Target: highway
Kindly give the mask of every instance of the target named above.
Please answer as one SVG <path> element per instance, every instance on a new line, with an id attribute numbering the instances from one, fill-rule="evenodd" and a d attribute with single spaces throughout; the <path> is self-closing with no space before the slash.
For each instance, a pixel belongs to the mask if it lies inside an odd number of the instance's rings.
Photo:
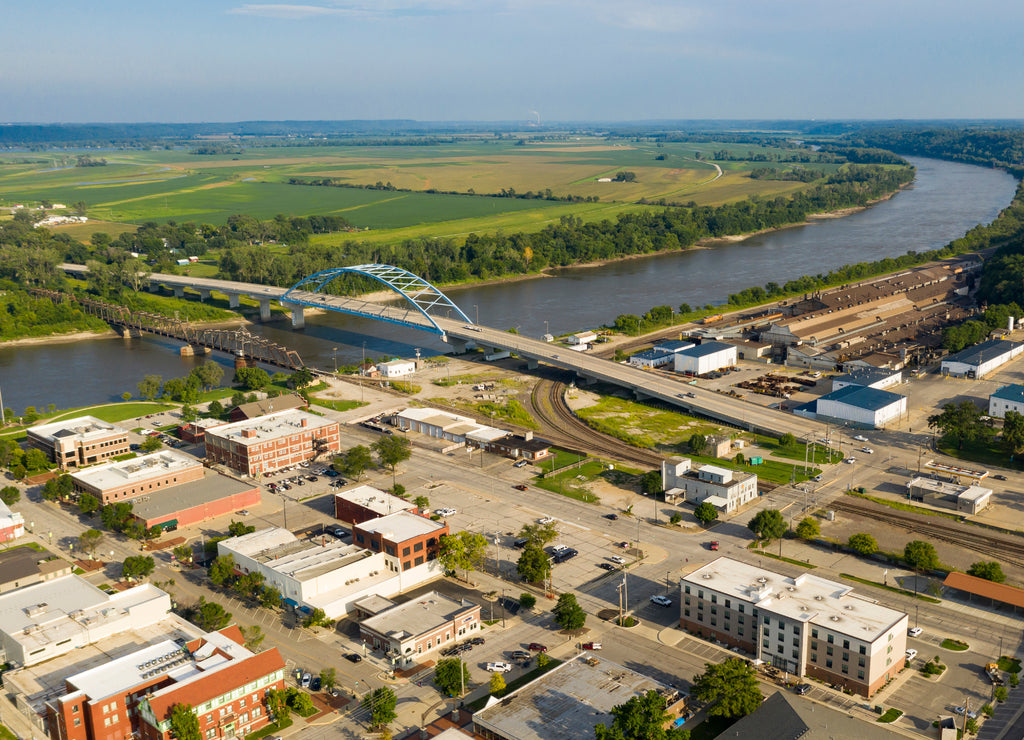
<path id="1" fill-rule="evenodd" d="M 292 291 L 290 295 L 295 301 L 281 301 L 293 310 L 293 324 L 300 327 L 302 306 L 308 306 L 366 317 L 435 333 L 440 329 L 444 339 L 459 350 L 468 344 L 513 352 L 527 361 L 540 362 L 574 372 L 584 380 L 606 382 L 631 390 L 639 398 L 657 399 L 678 407 L 687 412 L 717 420 L 755 432 L 776 436 L 786 433 L 816 439 L 826 436 L 827 428 L 825 424 L 765 407 L 670 378 L 583 352 L 576 352 L 562 346 L 492 328 L 434 316 L 429 319 L 410 304 L 404 307 L 304 291 Z M 151 284 L 168 286 L 179 291 L 187 288 L 206 293 L 216 290 L 234 297 L 231 303 L 236 304 L 238 295 L 247 295 L 268 305 L 270 300 L 280 300 L 288 289 L 277 287 L 215 279 L 153 273 L 145 277 Z M 66 272 L 81 274 L 88 268 L 77 265 L 61 265 Z M 269 305 L 260 313 L 269 317 Z"/>

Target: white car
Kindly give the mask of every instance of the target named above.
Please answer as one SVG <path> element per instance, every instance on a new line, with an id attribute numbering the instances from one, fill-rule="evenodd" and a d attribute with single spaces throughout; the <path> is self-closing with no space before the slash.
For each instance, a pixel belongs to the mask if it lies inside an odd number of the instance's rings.
<path id="1" fill-rule="evenodd" d="M 906 650 L 906 661 L 909 662 L 913 660 L 917 656 L 918 652 L 916 649 L 911 648 Z"/>
<path id="2" fill-rule="evenodd" d="M 618 564 L 623 564 L 626 562 L 625 558 L 617 555 L 610 556 L 611 561 Z"/>
<path id="3" fill-rule="evenodd" d="M 920 627 L 913 627 L 908 629 L 908 635 L 912 637 L 917 637 L 921 635 L 924 629 Z"/>
<path id="4" fill-rule="evenodd" d="M 851 438 L 856 441 L 867 442 L 867 438 L 861 435 L 856 435 Z"/>
<path id="5" fill-rule="evenodd" d="M 856 458 L 851 456 L 851 457 L 844 459 L 843 463 L 849 464 L 853 464 L 856 460 Z"/>
<path id="6" fill-rule="evenodd" d="M 823 476 L 819 474 L 815 476 L 811 479 L 815 482 L 820 482 L 823 480 Z"/>
<path id="7" fill-rule="evenodd" d="M 500 673 L 506 673 L 512 670 L 513 666 L 509 663 L 505 662 L 491 662 L 486 664 L 486 670 L 491 672 Z"/>
<path id="8" fill-rule="evenodd" d="M 443 508 L 434 510 L 436 514 L 442 517 L 447 517 L 455 515 L 457 512 L 457 510 L 453 508 Z"/>
<path id="9" fill-rule="evenodd" d="M 659 606 L 668 607 L 672 605 L 672 600 L 660 595 L 654 595 L 650 597 L 650 602 Z"/>
<path id="10" fill-rule="evenodd" d="M 550 524 L 554 522 L 554 517 L 546 516 L 538 519 L 538 523 L 542 525 L 546 525 Z"/>
<path id="11" fill-rule="evenodd" d="M 873 449 L 866 446 L 861 447 L 861 451 L 867 454 L 873 454 Z"/>

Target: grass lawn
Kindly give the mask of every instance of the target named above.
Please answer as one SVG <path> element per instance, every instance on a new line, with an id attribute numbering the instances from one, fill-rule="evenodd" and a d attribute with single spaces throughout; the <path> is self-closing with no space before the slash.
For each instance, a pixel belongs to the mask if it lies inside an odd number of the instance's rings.
<path id="1" fill-rule="evenodd" d="M 693 434 L 709 435 L 717 433 L 731 434 L 734 430 L 721 427 L 711 422 L 654 404 L 650 404 L 620 397 L 613 393 L 603 393 L 596 404 L 577 409 L 576 414 L 592 428 L 615 437 L 637 447 L 660 450 L 673 454 L 679 451 Z M 604 387 L 595 392 L 601 392 L 609 388 Z"/>
<path id="2" fill-rule="evenodd" d="M 998 666 L 1001 671 L 1017 674 L 1021 669 L 1021 663 L 1020 659 L 1015 658 L 1008 656 L 1001 656 L 998 661 Z"/>
<path id="3" fill-rule="evenodd" d="M 540 488 L 588 503 L 598 503 L 598 497 L 587 489 L 586 484 L 604 473 L 619 471 L 607 471 L 607 464 L 599 460 L 589 459 L 579 467 L 573 466 L 561 472 L 546 475 L 542 478 L 537 478 L 534 483 Z"/>
<path id="4" fill-rule="evenodd" d="M 962 641 L 950 638 L 946 638 L 939 644 L 942 648 L 954 651 L 965 651 L 969 649 L 969 645 Z"/>
<path id="5" fill-rule="evenodd" d="M 842 578 L 866 585 L 872 586 L 893 592 L 914 597 L 927 602 L 935 604 L 941 603 L 941 600 L 920 593 L 916 594 L 914 592 L 862 578 L 844 573 L 840 573 Z"/>
<path id="6" fill-rule="evenodd" d="M 256 740 L 276 733 L 281 730 L 288 728 L 293 724 L 293 720 L 289 717 L 276 722 L 272 723 L 259 730 L 246 736 L 246 740 Z"/>
<path id="7" fill-rule="evenodd" d="M 586 459 L 578 454 L 555 448 L 550 448 L 551 455 L 534 465 L 546 474 L 550 473 L 554 470 L 559 470 L 570 465 L 574 465 L 581 462 Z"/>
<path id="8" fill-rule="evenodd" d="M 937 516 L 957 521 L 964 521 L 959 515 L 951 514 L 900 502 L 850 491 L 846 494 L 848 495 L 869 500 L 874 502 L 897 510 L 932 516 Z"/>
<path id="9" fill-rule="evenodd" d="M 329 408 L 335 411 L 342 412 L 368 405 L 368 403 L 354 400 L 347 400 L 325 399 L 314 396 L 310 396 L 312 404 Z"/>
<path id="10" fill-rule="evenodd" d="M 17 736 L 10 730 L 6 726 L 0 725 L 0 740 L 17 740 Z"/>
<path id="11" fill-rule="evenodd" d="M 1000 444 L 1000 437 L 992 436 L 965 442 L 963 449 L 958 448 L 956 440 L 946 437 L 940 439 L 937 446 L 940 452 L 946 455 L 969 462 L 979 463 L 989 467 L 999 467 L 1020 470 L 1024 470 L 1024 456 L 1019 456 L 1011 462 L 1010 457 Z"/>
<path id="12" fill-rule="evenodd" d="M 889 723 L 893 722 L 903 715 L 903 711 L 893 708 L 889 708 L 883 715 L 876 720 L 877 722 L 884 723 Z"/>

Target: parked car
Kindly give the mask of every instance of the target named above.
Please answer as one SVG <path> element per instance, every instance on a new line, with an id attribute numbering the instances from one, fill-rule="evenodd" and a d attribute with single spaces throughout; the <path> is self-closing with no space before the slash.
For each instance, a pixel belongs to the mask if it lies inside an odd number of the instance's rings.
<path id="1" fill-rule="evenodd" d="M 438 515 L 442 517 L 447 517 L 455 515 L 457 513 L 457 509 L 445 507 L 447 508 L 436 509 L 435 512 Z"/>
<path id="2" fill-rule="evenodd" d="M 512 670 L 513 666 L 509 663 L 505 662 L 490 662 L 486 664 L 486 670 L 491 672 L 502 673 L 506 673 Z"/>
<path id="3" fill-rule="evenodd" d="M 517 490 L 523 491 L 527 491 L 528 490 L 528 486 L 524 484 L 517 484 L 513 487 Z"/>
<path id="4" fill-rule="evenodd" d="M 796 693 L 802 695 L 808 693 L 811 687 L 809 684 L 800 684 L 795 687 Z"/>
<path id="5" fill-rule="evenodd" d="M 623 549 L 627 549 L 631 546 L 630 545 L 628 541 L 622 541 L 618 543 L 618 546 Z"/>
<path id="6" fill-rule="evenodd" d="M 992 476 L 995 480 L 1006 481 L 1007 479 L 1008 478 L 1004 475 L 1000 474 L 996 474 Z"/>
<path id="7" fill-rule="evenodd" d="M 320 691 L 321 687 L 321 680 L 320 676 L 313 676 L 310 687 L 311 691 L 315 692 Z"/>
<path id="8" fill-rule="evenodd" d="M 582 644 L 583 650 L 601 650 L 603 645 L 599 642 L 587 642 Z"/>
<path id="9" fill-rule="evenodd" d="M 972 710 L 970 710 L 963 706 L 957 706 L 953 708 L 953 712 L 958 715 L 962 716 L 965 714 L 970 719 L 977 719 L 977 713 Z"/>
<path id="10" fill-rule="evenodd" d="M 615 569 L 613 564 L 605 562 L 600 562 L 602 563 L 597 563 L 597 567 L 609 571 L 611 571 Z"/>
<path id="11" fill-rule="evenodd" d="M 513 546 L 520 549 L 525 547 L 528 544 L 529 540 L 528 538 L 518 538 L 513 541 Z"/>
<path id="12" fill-rule="evenodd" d="M 611 513 L 604 515 L 604 518 L 608 519 L 613 521 L 618 519 L 618 515 L 614 513 Z"/>
<path id="13" fill-rule="evenodd" d="M 514 463 L 513 467 L 517 468 L 521 468 L 527 465 L 528 461 L 524 459 L 523 460 L 519 460 Z"/>
<path id="14" fill-rule="evenodd" d="M 301 677 L 300 682 L 301 687 L 305 688 L 309 688 L 312 678 L 311 674 L 307 672 L 304 672 Z"/>
<path id="15" fill-rule="evenodd" d="M 471 638 L 470 643 L 474 645 L 481 645 L 485 644 L 485 638 L 479 636 Z"/>
<path id="16" fill-rule="evenodd" d="M 550 524 L 554 522 L 554 518 L 549 516 L 545 516 L 537 520 L 539 524 L 544 525 Z"/>
<path id="17" fill-rule="evenodd" d="M 362 661 L 362 657 L 356 653 L 349 653 L 344 656 L 347 660 L 353 663 L 358 663 Z"/>
<path id="18" fill-rule="evenodd" d="M 610 556 L 610 560 L 618 564 L 623 564 L 626 562 L 625 558 L 617 555 L 612 555 L 614 556 Z"/>
<path id="19" fill-rule="evenodd" d="M 531 653 L 521 650 L 515 650 L 511 651 L 510 655 L 513 660 L 529 660 L 531 657 Z"/>
<path id="20" fill-rule="evenodd" d="M 714 540 L 709 542 L 709 549 L 713 551 L 717 551 L 719 548 L 719 541 Z"/>
<path id="21" fill-rule="evenodd" d="M 823 480 L 823 476 L 820 474 L 815 476 L 811 479 L 815 482 L 820 482 Z"/>
<path id="22" fill-rule="evenodd" d="M 650 597 L 650 602 L 657 605 L 665 607 L 670 607 L 672 604 L 672 600 L 660 595 L 654 595 Z"/>
<path id="23" fill-rule="evenodd" d="M 237 513 L 241 516 L 249 516 L 250 514 L 249 510 L 243 509 Z"/>
<path id="24" fill-rule="evenodd" d="M 528 650 L 538 652 L 547 652 L 547 647 L 542 644 L 534 642 L 530 642 L 528 646 Z"/>
<path id="25" fill-rule="evenodd" d="M 861 447 L 861 451 L 867 454 L 873 454 L 873 449 L 866 446 Z"/>
<path id="26" fill-rule="evenodd" d="M 921 635 L 924 629 L 920 627 L 913 627 L 908 630 L 908 635 L 913 637 L 917 637 Z"/>
<path id="27" fill-rule="evenodd" d="M 916 649 L 911 648 L 906 650 L 906 660 L 908 663 L 913 660 L 917 656 L 918 652 Z"/>

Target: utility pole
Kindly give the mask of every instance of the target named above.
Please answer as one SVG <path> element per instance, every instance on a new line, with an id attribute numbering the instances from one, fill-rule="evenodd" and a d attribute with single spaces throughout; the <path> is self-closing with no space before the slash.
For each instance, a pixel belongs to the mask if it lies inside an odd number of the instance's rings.
<path id="1" fill-rule="evenodd" d="M 366 360 L 365 355 L 366 342 L 365 339 L 362 343 L 362 360 L 359 373 L 360 377 L 359 381 L 360 383 L 360 402 L 364 403 L 364 377 Z"/>

